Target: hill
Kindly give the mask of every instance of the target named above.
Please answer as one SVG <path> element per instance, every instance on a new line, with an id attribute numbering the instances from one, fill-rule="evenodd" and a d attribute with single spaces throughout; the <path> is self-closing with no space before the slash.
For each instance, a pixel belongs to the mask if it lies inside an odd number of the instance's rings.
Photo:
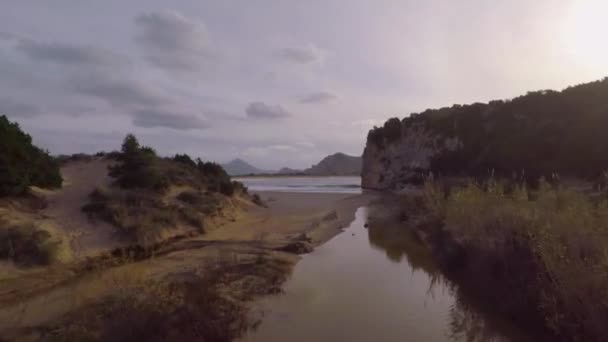
<path id="1" fill-rule="evenodd" d="M 575 86 L 559 91 L 547 90 L 531 92 L 511 100 L 502 100 L 427 110 L 421 113 L 415 113 L 401 120 L 397 118 L 390 119 L 381 127 L 376 127 L 369 132 L 363 158 L 362 185 L 367 188 L 382 189 L 394 189 L 413 182 L 420 182 L 424 173 L 459 176 L 481 176 L 492 174 L 511 177 L 515 174 L 528 180 L 537 179 L 541 176 L 551 177 L 557 174 L 561 176 L 594 179 L 608 169 L 608 135 L 604 133 L 608 124 L 608 77 L 603 80 Z"/>
<path id="2" fill-rule="evenodd" d="M 254 174 L 261 174 L 269 172 L 260 169 L 252 165 L 241 159 L 238 158 L 222 165 L 222 166 L 230 176 L 234 176 Z"/>
<path id="3" fill-rule="evenodd" d="M 310 175 L 328 176 L 335 175 L 359 175 L 361 171 L 362 160 L 361 157 L 347 155 L 343 153 L 335 153 L 324 158 L 317 164 L 303 171 L 303 173 Z"/>

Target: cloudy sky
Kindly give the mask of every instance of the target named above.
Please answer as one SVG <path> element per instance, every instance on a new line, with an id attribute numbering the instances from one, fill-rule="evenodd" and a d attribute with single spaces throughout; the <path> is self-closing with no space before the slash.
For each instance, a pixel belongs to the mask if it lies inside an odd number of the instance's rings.
<path id="1" fill-rule="evenodd" d="M 262 168 L 306 167 L 332 152 L 362 153 L 368 129 L 395 115 L 401 117 L 426 108 L 512 97 L 530 90 L 555 89 L 608 76 L 608 19 L 608 3 L 604 0 L 426 0 L 214 0 L 103 0 L 0 0 L 0 112 L 21 124 L 40 145 L 57 154 L 117 149 L 124 134 L 131 132 L 166 156 L 177 152 L 223 162 L 239 156 Z"/>

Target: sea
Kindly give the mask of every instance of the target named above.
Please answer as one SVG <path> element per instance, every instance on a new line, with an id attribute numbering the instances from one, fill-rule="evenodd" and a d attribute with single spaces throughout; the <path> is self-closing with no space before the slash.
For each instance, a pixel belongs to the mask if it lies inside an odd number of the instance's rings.
<path id="1" fill-rule="evenodd" d="M 234 179 L 243 183 L 252 191 L 298 192 L 311 193 L 340 193 L 359 194 L 362 192 L 361 187 L 361 178 L 357 176 L 312 177 L 298 176 L 290 177 L 277 176 L 275 177 L 236 177 Z"/>

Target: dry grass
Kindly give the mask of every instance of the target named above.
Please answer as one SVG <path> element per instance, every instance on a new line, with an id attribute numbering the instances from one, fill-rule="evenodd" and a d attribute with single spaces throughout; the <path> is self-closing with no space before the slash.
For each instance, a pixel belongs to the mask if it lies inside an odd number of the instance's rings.
<path id="1" fill-rule="evenodd" d="M 487 286 L 495 286 L 489 290 L 502 295 L 494 297 L 509 312 L 526 312 L 542 316 L 547 327 L 557 335 L 578 339 L 601 340 L 608 338 L 608 329 L 605 324 L 608 318 L 608 201 L 592 199 L 583 194 L 554 186 L 542 181 L 538 190 L 530 190 L 523 186 L 507 187 L 492 181 L 482 186 L 472 184 L 460 189 L 454 190 L 448 195 L 435 184 L 430 183 L 426 185 L 425 200 L 429 216 L 440 217 L 443 222 L 443 229 L 467 254 L 465 268 Z"/>
<path id="2" fill-rule="evenodd" d="M 205 266 L 197 271 L 175 274 L 162 281 L 146 281 L 122 288 L 109 297 L 101 298 L 97 302 L 67 316 L 60 323 L 53 326 L 39 329 L 41 340 L 59 341 L 86 340 L 131 341 L 231 341 L 258 323 L 248 318 L 248 309 L 246 302 L 259 295 L 277 292 L 290 271 L 291 265 L 278 259 L 262 257 L 242 262 L 226 260 Z"/>
<path id="3" fill-rule="evenodd" d="M 204 218 L 220 213 L 221 207 L 221 194 L 187 190 L 172 198 L 147 190 L 125 190 L 113 188 L 109 189 L 98 188 L 90 196 L 90 202 L 81 209 L 90 215 L 90 219 L 100 219 L 110 223 L 116 227 L 119 233 L 136 243 L 146 246 L 162 241 L 181 228 L 201 233 L 205 233 Z"/>

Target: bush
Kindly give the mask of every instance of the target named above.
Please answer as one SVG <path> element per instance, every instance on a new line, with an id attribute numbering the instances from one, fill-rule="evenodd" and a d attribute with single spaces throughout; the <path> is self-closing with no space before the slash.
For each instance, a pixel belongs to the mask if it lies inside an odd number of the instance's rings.
<path id="1" fill-rule="evenodd" d="M 61 187 L 63 179 L 62 179 L 59 168 L 59 163 L 46 152 L 33 145 L 31 137 L 22 131 L 17 123 L 11 123 L 3 114 L 0 118 L 0 196 L 13 195 L 20 195 L 27 191 L 29 186 L 36 186 L 48 188 L 56 188 Z"/>
<path id="2" fill-rule="evenodd" d="M 16 264 L 25 266 L 40 265 L 48 265 L 59 259 L 60 249 L 62 242 L 59 240 L 54 240 L 48 231 L 36 228 L 32 225 L 9 226 L 5 223 L 0 224 L 0 259 L 10 260 Z"/>
<path id="3" fill-rule="evenodd" d="M 555 187 L 541 180 L 538 190 L 530 190 L 523 185 L 513 187 L 507 191 L 505 185 L 490 182 L 482 186 L 471 184 L 461 189 L 453 190 L 447 198 L 436 186 L 429 186 L 426 193 L 431 207 L 443 217 L 444 229 L 468 253 L 467 266 L 470 278 L 483 283 L 495 293 L 498 306 L 507 307 L 510 314 L 515 311 L 536 313 L 542 317 L 546 326 L 557 335 L 581 337 L 590 340 L 606 340 L 608 333 L 605 323 L 608 319 L 608 258 L 606 252 L 608 241 L 608 203 L 605 199 L 597 202 L 580 193 Z"/>

